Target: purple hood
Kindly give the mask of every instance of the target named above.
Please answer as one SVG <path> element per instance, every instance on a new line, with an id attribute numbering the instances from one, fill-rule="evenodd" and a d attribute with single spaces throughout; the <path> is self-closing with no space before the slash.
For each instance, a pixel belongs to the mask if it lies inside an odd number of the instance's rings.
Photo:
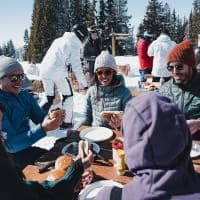
<path id="1" fill-rule="evenodd" d="M 132 100 L 127 103 L 122 121 L 122 131 L 125 140 L 124 144 L 125 148 L 126 162 L 130 171 L 132 171 L 135 175 L 132 181 L 125 185 L 122 192 L 122 200 L 147 200 L 157 199 L 161 200 L 166 199 L 182 199 L 182 197 L 188 195 L 188 199 L 200 199 L 200 181 L 194 172 L 193 166 L 190 158 L 191 140 L 190 133 L 183 114 L 178 110 L 177 106 L 168 99 L 154 92 L 149 92 L 132 99 Z M 109 195 L 108 188 L 106 193 Z M 100 199 L 101 192 L 98 199 Z"/>

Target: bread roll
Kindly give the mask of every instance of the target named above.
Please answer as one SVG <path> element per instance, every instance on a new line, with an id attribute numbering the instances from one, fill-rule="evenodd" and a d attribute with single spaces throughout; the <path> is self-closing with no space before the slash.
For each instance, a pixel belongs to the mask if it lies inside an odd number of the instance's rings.
<path id="1" fill-rule="evenodd" d="M 62 170 L 67 171 L 67 170 L 73 163 L 74 162 L 71 156 L 65 155 L 58 157 L 55 163 L 55 169 L 58 170 Z"/>
<path id="2" fill-rule="evenodd" d="M 59 179 L 61 179 L 65 174 L 67 172 L 61 169 L 54 169 L 50 171 L 48 175 L 46 180 L 51 181 L 55 181 Z"/>
<path id="3" fill-rule="evenodd" d="M 101 116 L 109 121 L 112 115 L 117 115 L 121 120 L 123 113 L 123 111 L 102 111 L 100 114 Z"/>

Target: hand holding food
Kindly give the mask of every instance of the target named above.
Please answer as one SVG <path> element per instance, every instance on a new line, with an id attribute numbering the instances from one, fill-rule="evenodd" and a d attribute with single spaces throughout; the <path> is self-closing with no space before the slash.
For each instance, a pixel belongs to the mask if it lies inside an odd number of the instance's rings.
<path id="1" fill-rule="evenodd" d="M 59 108 L 54 109 L 50 110 L 49 114 L 49 118 L 51 119 L 58 118 L 60 119 L 63 118 L 64 114 L 65 116 L 65 111 Z"/>
<path id="2" fill-rule="evenodd" d="M 110 121 L 111 117 L 115 115 L 116 116 L 120 119 L 122 118 L 123 112 L 124 111 L 102 111 L 100 114 L 102 117 L 109 121 Z"/>

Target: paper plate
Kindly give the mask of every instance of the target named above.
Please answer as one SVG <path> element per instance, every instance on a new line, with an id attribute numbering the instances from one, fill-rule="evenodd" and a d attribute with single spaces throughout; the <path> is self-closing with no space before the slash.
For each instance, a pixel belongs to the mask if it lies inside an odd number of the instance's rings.
<path id="1" fill-rule="evenodd" d="M 86 188 L 81 191 L 79 195 L 79 200 L 93 200 L 96 196 L 100 190 L 107 186 L 116 186 L 122 188 L 123 186 L 123 185 L 117 182 L 115 182 L 111 180 L 101 180 L 103 181 L 98 181 L 91 184 L 87 186 L 86 187 Z"/>
<path id="2" fill-rule="evenodd" d="M 197 143 L 193 141 L 192 144 L 192 146 L 190 154 L 191 157 L 196 157 L 200 155 L 200 144 Z"/>
<path id="3" fill-rule="evenodd" d="M 113 134 L 112 130 L 104 127 L 90 127 L 85 129 L 80 132 L 80 138 L 87 140 L 89 140 L 95 142 L 99 142 L 107 140 L 111 138 Z"/>

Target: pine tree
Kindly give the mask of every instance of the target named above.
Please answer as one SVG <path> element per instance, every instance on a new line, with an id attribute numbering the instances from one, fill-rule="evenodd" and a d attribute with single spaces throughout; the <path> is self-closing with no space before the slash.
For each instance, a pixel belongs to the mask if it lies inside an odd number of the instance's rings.
<path id="1" fill-rule="evenodd" d="M 23 59 L 26 60 L 28 59 L 28 50 L 29 38 L 29 34 L 27 29 L 25 29 L 24 36 L 24 44 L 23 49 L 24 47 L 24 52 Z"/>
<path id="2" fill-rule="evenodd" d="M 189 23 L 189 36 L 193 45 L 197 46 L 198 42 L 198 34 L 200 34 L 200 0 L 194 0 L 193 5 L 193 9 L 190 16 Z"/>
<path id="3" fill-rule="evenodd" d="M 15 58 L 16 57 L 15 52 L 15 48 L 12 40 L 9 40 L 7 43 L 7 52 L 6 56 L 12 57 Z"/>
<path id="4" fill-rule="evenodd" d="M 82 9 L 83 15 L 83 19 L 84 23 L 88 26 L 86 27 L 89 27 L 95 24 L 95 19 L 94 10 L 93 10 L 94 8 L 91 2 L 89 1 L 91 0 L 83 0 L 83 11 Z"/>
<path id="5" fill-rule="evenodd" d="M 0 56 L 3 55 L 3 51 L 1 45 L 0 48 Z"/>
<path id="6" fill-rule="evenodd" d="M 144 18 L 143 23 L 146 30 L 153 32 L 156 37 L 160 34 L 160 32 L 162 29 L 161 17 L 163 17 L 162 14 L 162 4 L 157 0 L 149 0 L 149 1 Z"/>
<path id="7" fill-rule="evenodd" d="M 105 21 L 105 32 L 108 39 L 110 35 L 113 32 L 117 32 L 117 12 L 116 8 L 117 8 L 115 1 L 116 0 L 106 0 L 105 3 L 106 20 Z"/>
<path id="8" fill-rule="evenodd" d="M 117 16 L 117 28 L 116 32 L 121 33 L 128 33 L 129 31 L 129 27 L 128 22 L 129 24 L 129 18 L 130 20 L 131 16 L 128 16 L 127 13 L 128 9 L 127 8 L 127 0 L 117 0 L 117 14 L 116 12 Z"/>

